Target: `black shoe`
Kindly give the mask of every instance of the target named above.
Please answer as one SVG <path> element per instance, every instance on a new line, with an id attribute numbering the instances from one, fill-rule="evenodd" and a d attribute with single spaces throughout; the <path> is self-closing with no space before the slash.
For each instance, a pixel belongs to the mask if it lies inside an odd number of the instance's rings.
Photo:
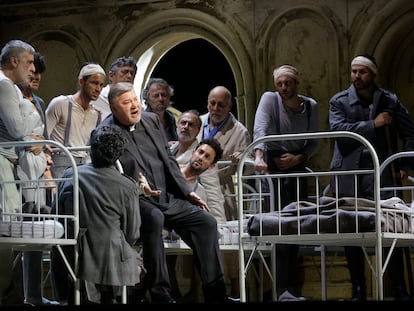
<path id="1" fill-rule="evenodd" d="M 408 295 L 408 294 L 405 289 L 400 286 L 398 286 L 393 289 L 393 295 L 395 300 L 398 301 L 407 301 L 412 300 L 412 297 Z"/>
<path id="2" fill-rule="evenodd" d="M 235 298 L 228 296 L 227 296 L 222 303 L 228 304 L 241 303 L 240 299 L 239 298 Z"/>
<path id="3" fill-rule="evenodd" d="M 205 303 L 212 304 L 237 304 L 241 303 L 240 299 L 239 298 L 235 298 L 228 296 L 223 297 L 225 298 L 211 300 L 207 301 L 205 301 Z"/>
<path id="4" fill-rule="evenodd" d="M 366 292 L 364 287 L 362 286 L 353 286 L 352 295 L 352 301 L 366 301 Z"/>
<path id="5" fill-rule="evenodd" d="M 171 292 L 171 297 L 175 300 L 177 300 L 183 297 L 183 296 L 180 291 L 179 289 L 172 289 Z"/>
<path id="6" fill-rule="evenodd" d="M 221 304 L 226 303 L 224 304 L 231 303 L 239 303 L 240 301 L 241 300 L 237 299 L 231 297 L 226 294 L 226 285 L 223 278 L 220 278 L 220 279 L 213 283 L 208 285 L 203 285 L 202 288 L 203 288 L 204 300 L 205 303 L 217 303 Z"/>
<path id="7" fill-rule="evenodd" d="M 151 303 L 164 304 L 174 304 L 177 302 L 172 297 L 168 296 L 155 295 L 151 295 Z"/>
<path id="8" fill-rule="evenodd" d="M 145 292 L 146 291 L 128 287 L 127 292 L 127 304 L 148 304 L 149 302 L 146 296 Z"/>

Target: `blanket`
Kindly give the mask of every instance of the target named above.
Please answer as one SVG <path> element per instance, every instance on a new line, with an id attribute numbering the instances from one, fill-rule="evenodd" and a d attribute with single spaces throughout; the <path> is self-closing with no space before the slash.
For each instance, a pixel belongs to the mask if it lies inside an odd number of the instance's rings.
<path id="1" fill-rule="evenodd" d="M 57 221 L 53 220 L 45 220 L 43 221 L 0 221 L 0 236 L 3 237 L 26 238 L 35 239 L 48 239 L 61 238 L 64 234 L 64 228 L 62 224 Z"/>
<path id="2" fill-rule="evenodd" d="M 371 232 L 375 232 L 375 202 L 371 200 L 351 197 L 344 197 L 337 200 L 332 197 L 321 197 L 318 206 L 315 202 L 303 201 L 295 202 L 283 207 L 284 210 L 252 215 L 248 221 L 247 228 L 248 232 L 251 236 L 266 235 L 287 235 L 327 233 L 340 233 Z M 412 232 L 411 227 L 411 219 L 410 208 L 404 201 L 396 197 L 385 200 L 381 200 L 381 220 L 382 230 L 386 232 Z M 317 230 L 319 224 L 319 232 Z"/>

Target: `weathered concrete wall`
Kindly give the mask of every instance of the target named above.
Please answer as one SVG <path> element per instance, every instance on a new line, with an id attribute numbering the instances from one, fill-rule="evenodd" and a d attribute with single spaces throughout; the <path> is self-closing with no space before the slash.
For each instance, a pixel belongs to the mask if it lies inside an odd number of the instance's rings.
<path id="1" fill-rule="evenodd" d="M 47 57 L 48 65 L 39 94 L 48 101 L 55 95 L 74 92 L 76 88 L 76 77 L 80 64 L 86 61 L 97 61 L 107 68 L 111 61 L 121 55 L 131 55 L 140 60 L 140 72 L 135 85 L 139 91 L 161 57 L 178 43 L 194 38 L 203 38 L 218 48 L 228 60 L 234 74 L 237 90 L 238 118 L 252 131 L 255 109 L 264 90 L 273 90 L 272 73 L 274 67 L 283 63 L 293 63 L 301 72 L 301 92 L 318 100 L 320 107 L 320 130 L 328 129 L 328 101 L 333 94 L 349 85 L 349 63 L 355 54 L 365 51 L 376 55 L 379 65 L 379 84 L 397 93 L 409 109 L 414 112 L 413 78 L 414 22 L 414 2 L 407 0 L 317 0 L 300 0 L 278 1 L 271 0 L 221 1 L 88 1 L 15 1 L 7 0 L 0 3 L 0 43 L 4 45 L 9 39 L 20 38 L 30 42 Z M 311 164 L 317 169 L 329 162 L 330 145 L 321 145 L 320 151 Z"/>
<path id="2" fill-rule="evenodd" d="M 166 0 L 75 1 L 70 0 L 33 1 L 26 0 L 1 0 L 0 5 L 0 45 L 15 37 L 28 41 L 46 56 L 48 65 L 39 94 L 47 101 L 57 95 L 75 92 L 79 66 L 85 61 L 97 61 L 106 69 L 113 59 L 122 55 L 131 55 L 138 59 L 140 71 L 137 77 L 136 86 L 138 90 L 150 75 L 160 58 L 177 44 L 197 37 L 207 40 L 223 53 L 233 71 L 237 90 L 238 118 L 252 131 L 255 110 L 262 92 L 273 89 L 272 72 L 275 66 L 285 63 L 291 63 L 299 69 L 301 93 L 314 97 L 319 103 L 320 130 L 328 130 L 328 101 L 332 95 L 348 86 L 350 82 L 350 62 L 355 55 L 362 52 L 368 52 L 376 56 L 379 66 L 378 81 L 380 85 L 397 93 L 404 104 L 414 114 L 414 57 L 414 2 L 410 0 L 293 0 L 286 1 L 268 0 Z M 331 154 L 330 144 L 322 144 L 311 164 L 314 169 L 327 168 Z"/>

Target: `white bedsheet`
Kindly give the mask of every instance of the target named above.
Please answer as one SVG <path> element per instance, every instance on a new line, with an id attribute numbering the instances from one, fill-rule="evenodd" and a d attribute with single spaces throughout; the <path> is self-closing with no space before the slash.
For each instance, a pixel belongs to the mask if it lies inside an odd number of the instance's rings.
<path id="1" fill-rule="evenodd" d="M 42 221 L 0 221 L 0 231 L 1 237 L 28 238 L 41 238 L 48 239 L 59 238 L 63 236 L 64 232 L 63 226 L 60 222 L 53 220 L 44 220 Z"/>
<path id="2" fill-rule="evenodd" d="M 237 220 L 233 220 L 235 221 L 227 221 L 226 223 L 222 224 L 218 224 L 219 242 L 220 245 L 234 245 L 238 244 L 239 240 L 239 224 Z M 243 222 L 243 235 L 248 235 L 247 230 L 247 220 L 246 218 Z"/>

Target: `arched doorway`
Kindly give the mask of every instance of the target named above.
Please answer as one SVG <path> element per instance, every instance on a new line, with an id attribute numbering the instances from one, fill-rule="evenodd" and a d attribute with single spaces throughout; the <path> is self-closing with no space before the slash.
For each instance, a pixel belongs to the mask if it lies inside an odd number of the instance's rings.
<path id="1" fill-rule="evenodd" d="M 164 79 L 175 89 L 175 94 L 172 99 L 174 108 L 183 111 L 190 109 L 196 109 L 201 113 L 207 112 L 207 98 L 209 90 L 217 85 L 223 85 L 227 87 L 234 96 L 236 92 L 235 80 L 229 64 L 226 59 L 220 51 L 206 40 L 198 38 L 185 41 L 177 45 L 170 50 L 160 59 L 151 75 L 153 77 L 159 77 Z M 232 111 L 237 118 L 237 105 L 234 103 Z"/>

